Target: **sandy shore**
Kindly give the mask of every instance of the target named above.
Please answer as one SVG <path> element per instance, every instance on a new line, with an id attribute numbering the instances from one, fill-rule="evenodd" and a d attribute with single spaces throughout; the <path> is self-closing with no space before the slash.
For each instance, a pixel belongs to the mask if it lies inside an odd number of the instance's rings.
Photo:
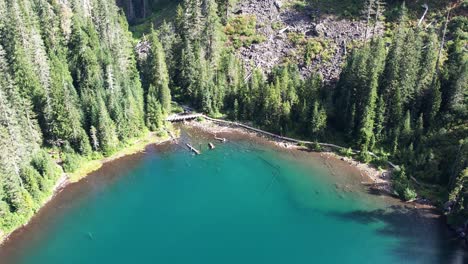
<path id="1" fill-rule="evenodd" d="M 350 166 L 354 167 L 360 171 L 361 175 L 369 180 L 361 183 L 376 191 L 389 195 L 394 195 L 394 194 L 390 178 L 391 176 L 391 171 L 387 170 L 380 170 L 369 164 L 362 163 L 354 159 L 340 156 L 330 149 L 324 148 L 324 151 L 320 152 L 321 157 L 325 159 L 338 159 L 347 162 Z M 310 151 L 305 147 L 271 137 L 239 127 L 220 125 L 208 120 L 200 121 L 195 121 L 187 122 L 184 124 L 197 128 L 218 138 L 218 134 L 229 133 L 238 133 L 253 136 L 258 136 L 266 138 L 278 147 L 286 149 L 295 149 L 305 151 Z M 325 165 L 329 166 L 326 162 Z"/>
<path id="2" fill-rule="evenodd" d="M 132 155 L 143 151 L 149 146 L 155 144 L 161 144 L 173 140 L 173 138 L 169 137 L 161 138 L 157 137 L 154 133 L 149 133 L 147 136 L 134 142 L 131 146 L 120 151 L 109 157 L 106 157 L 99 160 L 90 161 L 98 164 L 89 169 L 84 169 L 85 171 L 80 173 L 84 175 L 77 176 L 72 174 L 63 173 L 57 181 L 52 190 L 52 195 L 49 196 L 41 206 L 39 210 L 44 207 L 62 191 L 66 187 L 71 183 L 78 182 L 86 178 L 87 176 L 100 169 L 104 164 L 117 160 L 126 156 Z M 37 214 L 34 214 L 27 222 L 13 230 L 12 232 L 4 234 L 0 233 L 0 246 L 7 242 L 11 235 L 16 231 L 28 225 L 32 218 Z"/>

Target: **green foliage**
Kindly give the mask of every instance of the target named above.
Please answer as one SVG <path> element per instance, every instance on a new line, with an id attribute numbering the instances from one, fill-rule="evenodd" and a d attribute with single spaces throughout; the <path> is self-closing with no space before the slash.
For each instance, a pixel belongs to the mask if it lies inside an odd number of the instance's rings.
<path id="1" fill-rule="evenodd" d="M 294 32 L 289 32 L 287 36 L 289 41 L 295 45 L 300 45 L 305 43 L 306 41 L 305 35 L 304 33 Z"/>
<path id="2" fill-rule="evenodd" d="M 80 155 L 111 155 L 119 145 L 144 132 L 144 92 L 141 85 L 131 38 L 126 20 L 119 13 L 113 0 L 90 0 L 85 6 L 74 1 L 62 2 L 37 0 L 7 1 L 0 13 L 0 98 L 0 188 L 0 205 L 5 216 L 0 219 L 0 231 L 8 231 L 17 226 L 23 224 L 51 193 L 52 188 L 61 173 L 60 168 L 47 152 L 39 149 L 43 147 L 52 148 L 55 154 L 64 150 L 63 165 L 65 171 L 74 171 L 79 165 Z M 161 93 L 161 97 L 170 102 L 166 93 Z"/>
<path id="3" fill-rule="evenodd" d="M 224 30 L 225 34 L 228 36 L 229 42 L 232 45 L 237 49 L 243 46 L 247 47 L 255 43 L 260 43 L 264 41 L 265 37 L 257 33 L 256 28 L 256 17 L 253 15 L 237 15 L 229 20 Z"/>
<path id="4" fill-rule="evenodd" d="M 83 162 L 83 157 L 77 154 L 73 153 L 66 153 L 63 155 L 62 162 L 62 166 L 65 172 L 70 173 L 74 172 L 78 169 L 79 169 Z"/>
<path id="5" fill-rule="evenodd" d="M 147 110 L 146 123 L 148 127 L 151 131 L 156 131 L 161 128 L 162 128 L 163 122 L 163 114 L 161 105 L 156 98 L 154 94 L 154 90 L 151 85 L 147 101 L 147 106 L 146 104 Z"/>
<path id="6" fill-rule="evenodd" d="M 160 0 L 156 1 L 150 1 L 149 10 L 146 12 L 151 14 L 143 18 L 137 18 L 130 20 L 130 30 L 132 33 L 134 38 L 138 38 L 139 39 L 143 36 L 150 33 L 153 27 L 158 27 L 165 22 L 169 22 L 173 21 L 177 11 L 177 7 L 183 0 Z M 124 0 L 118 0 L 117 3 L 121 2 L 127 14 L 130 10 L 126 8 L 131 7 L 127 5 L 128 1 Z M 137 9 L 141 11 L 141 6 L 133 6 L 133 10 Z M 133 5 L 133 3 L 137 3 L 139 2 L 131 1 Z"/>
<path id="7" fill-rule="evenodd" d="M 296 10 L 301 11 L 305 10 L 308 5 L 308 2 L 304 0 L 295 0 L 297 1 L 293 1 L 293 6 Z"/>
<path id="8" fill-rule="evenodd" d="M 366 163 L 370 163 L 373 159 L 373 157 L 368 153 L 370 152 L 365 151 L 361 151 L 359 154 L 358 159 L 362 162 Z"/>
<path id="9" fill-rule="evenodd" d="M 406 201 L 410 201 L 416 199 L 417 195 L 416 191 L 411 187 L 410 181 L 406 174 L 404 167 L 394 171 L 392 175 L 394 189 L 397 195 L 402 199 Z"/>
<path id="10" fill-rule="evenodd" d="M 41 150 L 33 156 L 31 163 L 34 168 L 40 173 L 42 177 L 48 180 L 53 181 L 57 179 L 59 177 L 60 173 L 60 169 L 50 157 L 48 153 L 44 150 Z"/>
<path id="11" fill-rule="evenodd" d="M 171 113 L 171 92 L 169 88 L 169 76 L 167 67 L 166 62 L 166 57 L 162 46 L 159 40 L 158 34 L 153 30 L 149 37 L 149 45 L 151 46 L 146 63 L 145 76 L 144 76 L 147 81 L 144 83 L 148 83 L 149 87 L 145 87 L 147 91 L 147 102 L 153 100 L 157 100 L 161 105 L 161 111 L 165 114 Z M 149 97 L 154 97 L 150 99 Z M 152 108 L 147 108 L 148 110 Z"/>
<path id="12" fill-rule="evenodd" d="M 321 146 L 318 142 L 314 142 L 313 144 L 309 144 L 308 147 L 310 150 L 318 152 L 322 151 L 324 149 Z"/>
<path id="13" fill-rule="evenodd" d="M 350 148 L 340 148 L 338 151 L 338 153 L 342 156 L 346 157 L 351 158 L 354 154 L 353 150 Z"/>
<path id="14" fill-rule="evenodd" d="M 304 59 L 305 63 L 309 65 L 317 56 L 321 54 L 324 49 L 321 42 L 317 41 L 313 39 L 309 39 L 311 40 L 308 40 L 305 46 Z"/>
<path id="15" fill-rule="evenodd" d="M 316 101 L 314 104 L 312 113 L 311 124 L 311 133 L 316 137 L 320 135 L 326 127 L 327 121 L 327 115 L 325 110 L 318 104 L 320 103 Z"/>
<path id="16" fill-rule="evenodd" d="M 283 23 L 279 21 L 276 21 L 271 24 L 271 28 L 274 30 L 279 30 L 283 28 L 284 26 L 284 24 Z"/>
<path id="17" fill-rule="evenodd" d="M 412 201 L 416 199 L 417 198 L 417 194 L 415 190 L 410 188 L 411 187 L 406 187 L 403 192 L 402 198 L 406 201 Z"/>
<path id="18" fill-rule="evenodd" d="M 38 202 L 42 200 L 43 194 L 41 188 L 42 187 L 43 189 L 44 185 L 42 182 L 44 180 L 41 175 L 35 168 L 28 164 L 22 166 L 20 173 L 21 178 L 24 184 L 25 188 L 31 195 L 34 200 Z"/>
<path id="19" fill-rule="evenodd" d="M 381 150 L 379 151 L 375 153 L 373 153 L 377 155 L 377 157 L 371 157 L 370 163 L 371 163 L 378 168 L 388 168 L 389 154 Z"/>

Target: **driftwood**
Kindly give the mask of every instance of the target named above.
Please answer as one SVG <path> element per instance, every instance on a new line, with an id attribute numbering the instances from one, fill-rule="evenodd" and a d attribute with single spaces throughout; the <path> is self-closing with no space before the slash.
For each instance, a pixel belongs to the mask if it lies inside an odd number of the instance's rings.
<path id="1" fill-rule="evenodd" d="M 187 143 L 186 142 L 186 146 L 192 151 L 196 154 L 199 155 L 201 154 L 201 152 L 193 147 L 193 146 Z"/>
<path id="2" fill-rule="evenodd" d="M 290 27 L 288 26 L 284 28 L 279 31 L 279 34 L 281 34 L 285 32 L 285 31 L 290 29 Z"/>
<path id="3" fill-rule="evenodd" d="M 224 143 L 225 141 L 226 143 L 226 138 L 220 138 L 215 136 L 214 138 L 219 141 Z"/>

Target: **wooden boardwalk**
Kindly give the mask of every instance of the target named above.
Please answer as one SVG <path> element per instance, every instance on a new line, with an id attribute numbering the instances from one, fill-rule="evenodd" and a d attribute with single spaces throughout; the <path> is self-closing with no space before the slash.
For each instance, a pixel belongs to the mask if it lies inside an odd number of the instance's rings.
<path id="1" fill-rule="evenodd" d="M 166 119 L 166 121 L 171 122 L 178 122 L 182 121 L 191 120 L 201 117 L 205 117 L 204 116 L 203 114 L 191 114 L 185 115 L 173 114 L 175 115 L 168 116 Z"/>

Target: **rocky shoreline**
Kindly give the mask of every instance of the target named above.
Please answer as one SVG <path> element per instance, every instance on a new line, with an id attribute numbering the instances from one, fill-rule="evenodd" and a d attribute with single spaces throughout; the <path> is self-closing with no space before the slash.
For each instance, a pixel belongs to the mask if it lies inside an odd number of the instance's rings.
<path id="1" fill-rule="evenodd" d="M 374 167 L 368 164 L 362 163 L 351 158 L 342 157 L 332 151 L 328 148 L 319 154 L 324 159 L 339 159 L 346 162 L 351 166 L 360 171 L 361 175 L 370 180 L 367 181 L 363 181 L 362 184 L 367 186 L 374 191 L 380 192 L 380 193 L 392 196 L 394 195 L 392 185 L 390 179 L 392 173 L 388 170 L 381 171 Z M 220 125 L 208 120 L 202 121 L 192 121 L 185 124 L 194 127 L 211 134 L 215 137 L 219 134 L 228 132 L 244 134 L 248 135 L 265 137 L 265 135 L 246 130 L 246 129 L 239 127 Z M 305 151 L 310 151 L 305 147 L 271 137 L 267 137 L 270 141 L 278 147 L 286 149 L 295 149 Z"/>
<path id="2" fill-rule="evenodd" d="M 394 192 L 391 181 L 391 170 L 379 170 L 371 165 L 347 157 L 343 157 L 334 152 L 329 147 L 320 152 L 320 157 L 322 157 L 325 165 L 331 170 L 327 161 L 328 159 L 332 159 L 345 161 L 348 165 L 357 169 L 360 173 L 362 178 L 369 179 L 360 183 L 365 186 L 374 193 L 381 195 L 387 195 L 399 199 Z M 219 139 L 218 135 L 228 133 L 236 133 L 254 137 L 258 137 L 267 138 L 267 140 L 279 148 L 291 150 L 311 151 L 305 147 L 266 136 L 240 127 L 218 124 L 209 120 L 195 121 L 185 122 L 186 125 L 196 128 L 213 135 L 213 137 Z M 418 198 L 416 200 L 404 203 L 407 208 L 416 210 L 424 215 L 427 211 L 431 211 L 431 217 L 443 217 L 444 213 L 429 200 L 424 198 Z M 467 247 L 468 243 L 468 226 L 452 226 L 447 223 L 447 226 Z"/>

